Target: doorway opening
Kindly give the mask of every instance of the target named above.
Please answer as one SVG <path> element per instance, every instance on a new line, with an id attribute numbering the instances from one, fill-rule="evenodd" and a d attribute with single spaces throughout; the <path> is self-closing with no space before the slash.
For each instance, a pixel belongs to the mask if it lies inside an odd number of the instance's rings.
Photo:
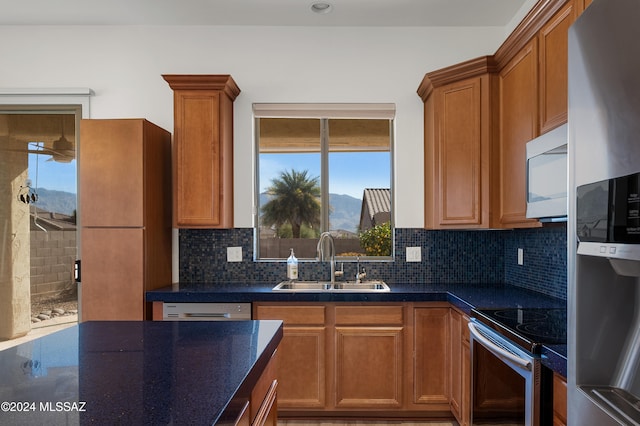
<path id="1" fill-rule="evenodd" d="M 78 321 L 78 288 L 75 277 L 75 265 L 79 255 L 77 213 L 77 131 L 81 113 L 81 106 L 18 106 L 14 108 L 0 108 L 0 183 L 3 195 L 0 209 L 1 237 L 3 254 L 0 264 L 3 284 L 11 301 L 11 322 L 19 329 L 24 327 L 24 321 L 29 321 L 32 328 Z M 3 337 L 11 339 L 10 331 Z M 14 335 L 25 335 L 19 330 Z"/>

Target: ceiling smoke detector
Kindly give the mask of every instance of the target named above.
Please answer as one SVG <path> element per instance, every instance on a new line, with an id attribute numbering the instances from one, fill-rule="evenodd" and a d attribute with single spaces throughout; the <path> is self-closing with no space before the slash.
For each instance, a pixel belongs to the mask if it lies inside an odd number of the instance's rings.
<path id="1" fill-rule="evenodd" d="M 330 3 L 320 2 L 316 2 L 311 5 L 311 9 L 314 13 L 321 14 L 325 14 L 329 13 L 332 9 L 332 5 Z"/>

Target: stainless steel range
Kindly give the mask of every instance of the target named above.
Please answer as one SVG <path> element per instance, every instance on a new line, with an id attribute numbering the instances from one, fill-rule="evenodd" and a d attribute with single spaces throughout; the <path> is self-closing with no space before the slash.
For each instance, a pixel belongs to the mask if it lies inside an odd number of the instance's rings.
<path id="1" fill-rule="evenodd" d="M 541 364 L 541 349 L 544 344 L 566 344 L 566 326 L 567 320 L 566 309 L 546 308 L 505 308 L 499 309 L 472 310 L 472 317 L 470 322 L 472 371 L 472 425 L 501 424 L 535 426 L 551 424 L 552 418 L 552 388 L 551 371 L 543 368 Z"/>

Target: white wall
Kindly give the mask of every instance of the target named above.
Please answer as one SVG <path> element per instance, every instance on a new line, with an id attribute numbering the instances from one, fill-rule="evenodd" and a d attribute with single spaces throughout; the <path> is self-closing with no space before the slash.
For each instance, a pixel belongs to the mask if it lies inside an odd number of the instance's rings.
<path id="1" fill-rule="evenodd" d="M 251 105 L 255 102 L 388 102 L 396 103 L 395 194 L 396 227 L 423 227 L 423 105 L 416 91 L 425 73 L 465 60 L 494 53 L 505 38 L 504 28 L 433 28 L 219 27 L 74 26 L 56 27 L 0 26 L 0 59 L 0 87 L 5 88 L 36 88 L 87 87 L 96 91 L 91 100 L 91 118 L 142 117 L 173 132 L 173 105 L 172 92 L 161 74 L 231 74 L 242 91 L 235 104 L 235 227 L 252 227 L 253 181 L 253 143 Z"/>

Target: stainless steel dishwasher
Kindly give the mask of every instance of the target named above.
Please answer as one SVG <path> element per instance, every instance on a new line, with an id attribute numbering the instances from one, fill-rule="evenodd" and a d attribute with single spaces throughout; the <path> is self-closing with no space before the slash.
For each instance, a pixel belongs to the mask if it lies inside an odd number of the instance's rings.
<path id="1" fill-rule="evenodd" d="M 251 320 L 251 303 L 163 303 L 163 321 L 230 321 Z"/>

